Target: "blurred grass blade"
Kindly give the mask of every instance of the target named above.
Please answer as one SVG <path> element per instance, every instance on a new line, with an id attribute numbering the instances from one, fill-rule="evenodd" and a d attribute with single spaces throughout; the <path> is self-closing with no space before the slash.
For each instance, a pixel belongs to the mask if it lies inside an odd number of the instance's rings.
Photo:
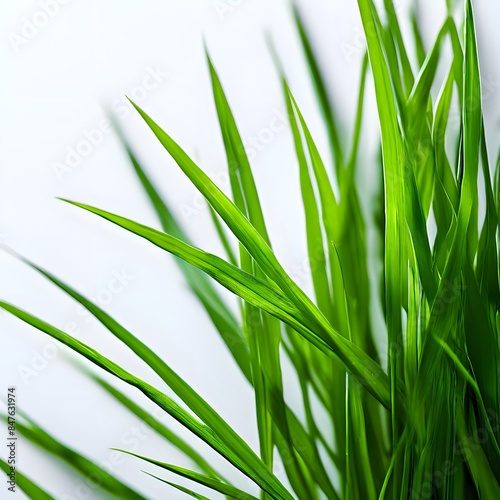
<path id="1" fill-rule="evenodd" d="M 132 500 L 146 500 L 145 498 L 130 487 L 118 480 L 107 471 L 87 458 L 58 441 L 35 423 L 29 417 L 23 417 L 28 421 L 29 425 L 24 424 L 16 419 L 16 430 L 23 436 L 34 444 L 65 462 L 85 477 L 91 477 L 94 479 L 92 483 L 96 489 L 103 489 L 121 498 L 129 498 Z"/>
<path id="2" fill-rule="evenodd" d="M 321 112 L 324 118 L 330 143 L 331 151 L 333 155 L 335 170 L 340 184 L 342 180 L 342 170 L 344 167 L 344 154 L 339 133 L 339 127 L 336 120 L 333 105 L 327 89 L 327 85 L 321 71 L 310 40 L 310 37 L 306 30 L 299 8 L 294 3 L 293 8 L 293 14 L 312 79 L 316 93 Z"/>
<path id="3" fill-rule="evenodd" d="M 28 498 L 35 500 L 55 500 L 54 497 L 49 494 L 31 480 L 26 476 L 20 472 L 16 467 L 15 474 L 15 482 L 18 487 L 26 494 Z M 8 475 L 11 470 L 11 466 L 6 462 L 2 459 L 0 459 L 0 468 Z"/>

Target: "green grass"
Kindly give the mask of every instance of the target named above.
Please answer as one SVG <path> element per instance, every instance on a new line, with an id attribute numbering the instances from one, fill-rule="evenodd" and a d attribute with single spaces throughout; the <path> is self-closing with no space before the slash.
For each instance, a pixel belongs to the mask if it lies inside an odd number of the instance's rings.
<path id="1" fill-rule="evenodd" d="M 252 169 L 214 64 L 207 56 L 217 114 L 227 158 L 231 194 L 228 198 L 168 133 L 137 105 L 133 105 L 148 127 L 209 204 L 215 228 L 227 255 L 224 259 L 194 246 L 139 162 L 123 133 L 115 126 L 142 187 L 158 217 L 160 230 L 83 203 L 65 200 L 79 210 L 89 211 L 174 255 L 183 275 L 254 393 L 259 447 L 254 451 L 234 429 L 148 345 L 72 287 L 22 257 L 18 257 L 83 306 L 116 337 L 157 373 L 179 399 L 173 399 L 69 334 L 4 301 L 0 307 L 72 349 L 121 382 L 133 386 L 256 484 L 262 499 L 287 500 L 346 499 L 500 499 L 500 443 L 499 248 L 500 169 L 488 157 L 481 102 L 481 83 L 472 4 L 465 0 L 463 30 L 452 17 L 445 18 L 433 46 L 426 51 L 415 14 L 411 19 L 413 42 L 406 46 L 392 0 L 383 1 L 387 16 L 381 16 L 371 0 L 357 0 L 367 41 L 367 55 L 363 58 L 356 113 L 351 130 L 339 121 L 300 12 L 294 8 L 294 17 L 331 148 L 331 156 L 323 159 L 277 58 L 297 161 L 294 167 L 300 183 L 313 292 L 310 298 L 290 277 L 273 252 Z M 199 500 L 210 490 L 235 499 L 256 499 L 232 483 L 195 448 L 109 382 L 89 372 L 98 385 L 192 461 L 192 471 L 169 463 L 169 456 L 146 457 L 131 453 L 154 481 L 164 482 L 166 499 L 173 488 Z M 363 181 L 358 174 L 366 86 L 374 85 L 380 130 L 380 161 L 373 164 L 383 181 L 378 197 L 381 202 L 367 215 L 362 209 Z M 86 475 L 100 474 L 100 487 L 120 498 L 144 498 L 28 419 L 18 427 L 23 436 Z M 284 397 L 284 357 L 296 374 L 302 407 L 294 409 Z M 368 228 L 375 228 L 382 249 L 374 258 L 383 271 L 376 278 L 369 268 Z M 31 499 L 52 498 L 23 475 L 18 475 L 19 485 Z M 235 315 L 212 281 L 214 280 L 240 298 L 240 315 Z M 458 131 L 447 127 L 455 101 L 462 114 Z M 380 303 L 386 330 L 379 333 L 374 311 Z M 189 488 L 171 481 L 176 475 L 190 482 Z M 282 464 L 288 481 L 281 481 L 275 473 Z M 446 68 L 444 81 L 438 81 L 438 66 Z M 443 50 L 446 44 L 452 47 L 451 57 Z M 485 216 L 480 216 L 479 203 L 485 205 Z M 431 91 L 440 85 L 437 97 Z"/>

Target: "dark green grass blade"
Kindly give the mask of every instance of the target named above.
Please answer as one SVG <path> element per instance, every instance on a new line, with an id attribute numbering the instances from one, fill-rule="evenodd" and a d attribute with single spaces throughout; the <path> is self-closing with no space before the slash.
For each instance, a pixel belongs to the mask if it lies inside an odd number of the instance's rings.
<path id="1" fill-rule="evenodd" d="M 208 477 L 190 470 L 180 467 L 124 450 L 118 450 L 152 464 L 185 478 L 189 479 L 195 482 L 232 498 L 243 500 L 257 500 L 255 497 L 235 487 L 216 479 Z"/>
<path id="2" fill-rule="evenodd" d="M 479 498 L 490 499 L 497 498 L 500 493 L 500 487 L 492 471 L 482 448 L 476 444 L 467 427 L 463 413 L 463 406 L 461 411 L 460 410 L 456 413 L 458 433 L 462 447 L 467 451 L 464 455 L 475 484 Z"/>
<path id="3" fill-rule="evenodd" d="M 0 307 L 27 323 L 44 332 L 67 346 L 104 370 L 138 389 L 167 413 L 182 424 L 226 459 L 268 493 L 277 500 L 283 499 L 292 500 L 291 496 L 279 481 L 265 466 L 245 442 L 238 435 L 230 436 L 233 440 L 231 449 L 224 444 L 215 430 L 210 428 L 195 418 L 170 398 L 154 387 L 128 372 L 118 365 L 91 348 L 66 333 L 31 315 L 5 302 L 0 302 Z M 220 432 L 225 429 L 216 429 Z M 232 450 L 237 449 L 237 454 Z"/>
<path id="4" fill-rule="evenodd" d="M 47 452 L 57 457 L 65 462 L 76 470 L 85 477 L 92 477 L 97 487 L 105 490 L 121 498 L 129 498 L 133 500 L 146 500 L 144 497 L 100 467 L 84 456 L 63 444 L 58 441 L 30 419 L 26 417 L 30 425 L 26 425 L 19 421 L 16 421 L 16 430 L 27 439 Z"/>
<path id="5" fill-rule="evenodd" d="M 498 311 L 500 304 L 500 291 L 498 277 L 498 252 L 496 240 L 496 234 L 498 227 L 498 216 L 490 173 L 486 139 L 483 126 L 481 145 L 481 163 L 485 188 L 486 210 L 485 219 L 478 244 L 477 253 L 477 265 L 476 274 L 482 297 L 486 298 L 493 310 Z"/>
<path id="6" fill-rule="evenodd" d="M 32 500 L 55 500 L 54 497 L 49 494 L 23 474 L 16 469 L 15 473 L 16 481 L 16 485 Z M 0 459 L 0 468 L 8 475 L 10 471 L 10 466 L 2 459 Z M 6 488 L 9 486 L 8 484 L 2 487 Z"/>

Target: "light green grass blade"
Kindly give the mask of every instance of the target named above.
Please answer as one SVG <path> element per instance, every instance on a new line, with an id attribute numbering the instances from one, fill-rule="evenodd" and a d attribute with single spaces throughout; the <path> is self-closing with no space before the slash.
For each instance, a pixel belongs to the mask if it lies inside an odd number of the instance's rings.
<path id="1" fill-rule="evenodd" d="M 375 8 L 371 0 L 357 0 L 365 32 L 370 34 L 367 40 L 369 58 L 374 80 L 377 105 L 381 130 L 386 214 L 385 239 L 385 303 L 389 345 L 403 345 L 402 336 L 402 304 L 403 281 L 405 276 L 406 244 L 407 235 L 404 230 L 405 216 L 401 211 L 405 205 L 404 168 L 406 163 L 391 80 L 383 49 L 382 38 Z M 390 349 L 388 361 L 391 385 L 392 411 L 392 430 L 393 448 L 397 444 L 400 432 L 398 422 L 400 416 L 394 403 L 397 393 L 398 380 L 402 375 L 402 364 L 400 359 L 392 354 Z"/>
<path id="2" fill-rule="evenodd" d="M 34 268 L 77 301 L 99 320 L 104 326 L 136 354 L 153 370 L 159 375 L 162 379 L 182 400 L 192 411 L 208 425 L 213 428 L 217 428 L 221 438 L 230 447 L 239 443 L 244 447 L 239 450 L 243 452 L 247 447 L 244 442 L 204 399 L 200 396 L 180 377 L 170 367 L 163 359 L 99 307 L 47 272 L 28 262 Z"/>
<path id="3" fill-rule="evenodd" d="M 32 500 L 55 500 L 54 497 L 49 494 L 40 487 L 26 476 L 20 472 L 16 469 L 15 473 L 16 481 L 16 486 L 20 489 Z M 9 464 L 2 459 L 0 459 L 0 468 L 8 475 L 11 469 Z M 4 488 L 8 487 L 8 484 L 6 487 L 4 484 Z"/>
<path id="4" fill-rule="evenodd" d="M 414 83 L 414 75 L 409 60 L 396 11 L 396 8 L 392 0 L 384 0 L 384 4 L 388 19 L 388 29 L 387 33 L 389 34 L 394 38 L 398 53 L 402 79 L 406 92 L 409 93 Z"/>
<path id="5" fill-rule="evenodd" d="M 230 176 L 232 180 L 233 194 L 239 190 L 243 205 L 235 203 L 241 212 L 247 214 L 249 220 L 256 229 L 261 235 L 265 242 L 270 246 L 270 242 L 257 190 L 246 151 L 231 110 L 220 81 L 212 62 L 207 53 L 207 59 L 209 67 L 212 84 L 214 99 L 216 106 L 222 135 L 226 152 Z M 236 184 L 239 189 L 234 189 Z"/>
<path id="6" fill-rule="evenodd" d="M 266 318 L 252 305 L 245 303 L 243 318 L 245 335 L 248 340 L 251 352 L 252 370 L 261 456 L 270 469 L 273 465 L 273 424 L 269 407 L 272 389 L 282 411 L 284 408 L 281 383 L 281 374 L 279 358 L 280 328 L 275 319 Z M 243 143 L 234 118 L 220 81 L 212 62 L 207 54 L 214 98 L 227 159 L 231 187 L 236 206 L 248 219 L 270 247 L 270 242 L 253 176 Z M 253 263 L 246 249 L 240 245 L 241 270 L 265 279 L 265 275 Z M 286 419 L 281 422 L 286 426 Z"/>
<path id="7" fill-rule="evenodd" d="M 422 66 L 424 62 L 426 56 L 426 52 L 421 32 L 421 28 L 418 15 L 415 6 L 413 6 L 410 16 L 411 18 L 412 31 L 414 42 L 415 48 L 415 52 L 417 59 L 418 65 Z"/>
<path id="8" fill-rule="evenodd" d="M 214 427 L 218 426 L 224 428 L 233 436 L 229 439 L 234 439 L 234 434 L 227 425 L 205 401 L 201 398 L 161 359 L 150 349 L 119 324 L 104 311 L 46 271 L 36 266 L 22 257 L 17 256 L 43 275 L 76 300 L 100 321 L 107 329 L 128 346 L 156 372 L 174 391 L 200 418 L 204 418 Z M 279 405 L 275 402 L 270 408 L 271 414 L 276 415 L 279 408 L 280 420 L 275 423 L 284 435 L 288 431 L 288 443 L 296 449 L 311 469 L 322 489 L 331 493 L 333 489 L 319 457 L 311 446 L 310 439 L 293 413 L 284 403 Z M 100 384 L 141 418 L 148 423 L 192 459 L 209 474 L 218 475 L 210 467 L 203 458 L 178 438 L 164 426 L 155 420 L 122 394 L 101 379 L 95 378 Z M 287 430 L 289 421 L 292 429 Z M 286 422 L 283 422 L 284 418 L 284 411 L 286 415 Z"/>
<path id="9" fill-rule="evenodd" d="M 231 231 L 245 247 L 264 273 L 277 284 L 296 306 L 300 310 L 319 328 L 319 333 L 329 328 L 329 324 L 321 313 L 307 296 L 293 281 L 286 273 L 270 248 L 260 234 L 240 211 L 211 180 L 189 157 L 147 114 L 134 104 L 135 107 L 166 149 L 172 156 L 183 171 L 214 208 L 226 223 Z"/>
<path id="10" fill-rule="evenodd" d="M 53 276 L 30 263 L 30 265 L 40 272 L 91 312 L 106 328 L 129 347 L 159 375 L 169 386 L 187 405 L 191 410 L 209 426 L 220 429 L 219 435 L 223 437 L 227 435 L 226 445 L 230 446 L 241 440 L 236 434 L 208 403 L 204 400 L 169 367 L 164 360 L 157 355 L 147 346 L 141 342 L 132 334 L 118 323 L 100 308 L 86 299 L 68 286 L 58 280 Z M 278 400 L 278 394 L 273 391 L 273 407 L 269 409 L 270 415 L 281 415 L 281 419 L 277 424 L 284 436 L 288 436 L 287 442 L 290 448 L 289 452 L 293 453 L 293 445 L 289 430 L 286 415 L 291 416 L 291 411 L 285 406 L 282 394 Z M 319 472 L 323 470 L 317 463 L 308 462 L 312 467 L 313 463 Z"/>
<path id="11" fill-rule="evenodd" d="M 223 246 L 226 253 L 227 258 L 230 263 L 236 266 L 237 264 L 237 259 L 233 249 L 229 240 L 222 225 L 219 217 L 210 205 L 208 205 L 209 211 L 213 222 L 217 232 L 219 238 Z"/>

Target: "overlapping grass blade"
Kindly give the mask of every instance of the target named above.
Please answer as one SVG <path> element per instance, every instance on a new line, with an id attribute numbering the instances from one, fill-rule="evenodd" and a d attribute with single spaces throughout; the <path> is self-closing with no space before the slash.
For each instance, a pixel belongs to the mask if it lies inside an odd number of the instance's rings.
<path id="1" fill-rule="evenodd" d="M 217 257 L 190 246 L 171 236 L 117 215 L 83 204 L 67 201 L 74 205 L 96 214 L 150 241 L 156 245 L 185 260 L 192 265 L 201 269 L 231 291 L 257 307 L 285 322 L 294 328 L 319 349 L 330 356 L 341 359 L 348 369 L 384 406 L 389 407 L 389 398 L 387 377 L 379 365 L 374 361 L 361 349 L 346 339 L 332 328 L 323 317 L 322 324 L 327 334 L 321 336 L 310 327 L 310 321 L 283 295 L 274 287 L 254 276 L 248 274 Z"/>
<path id="2" fill-rule="evenodd" d="M 214 325 L 246 378 L 251 379 L 250 362 L 248 347 L 242 333 L 241 327 L 235 317 L 219 295 L 208 278 L 203 273 L 188 265 L 181 259 L 176 259 L 190 287 L 202 304 Z M 132 165 L 161 223 L 163 230 L 181 240 L 189 243 L 189 239 L 172 213 L 167 204 L 145 172 L 132 150 L 118 124 L 115 124 L 115 128 Z M 225 242 L 231 260 L 232 255 L 227 242 Z M 217 225 L 219 219 L 215 218 L 216 227 L 221 230 Z"/>

